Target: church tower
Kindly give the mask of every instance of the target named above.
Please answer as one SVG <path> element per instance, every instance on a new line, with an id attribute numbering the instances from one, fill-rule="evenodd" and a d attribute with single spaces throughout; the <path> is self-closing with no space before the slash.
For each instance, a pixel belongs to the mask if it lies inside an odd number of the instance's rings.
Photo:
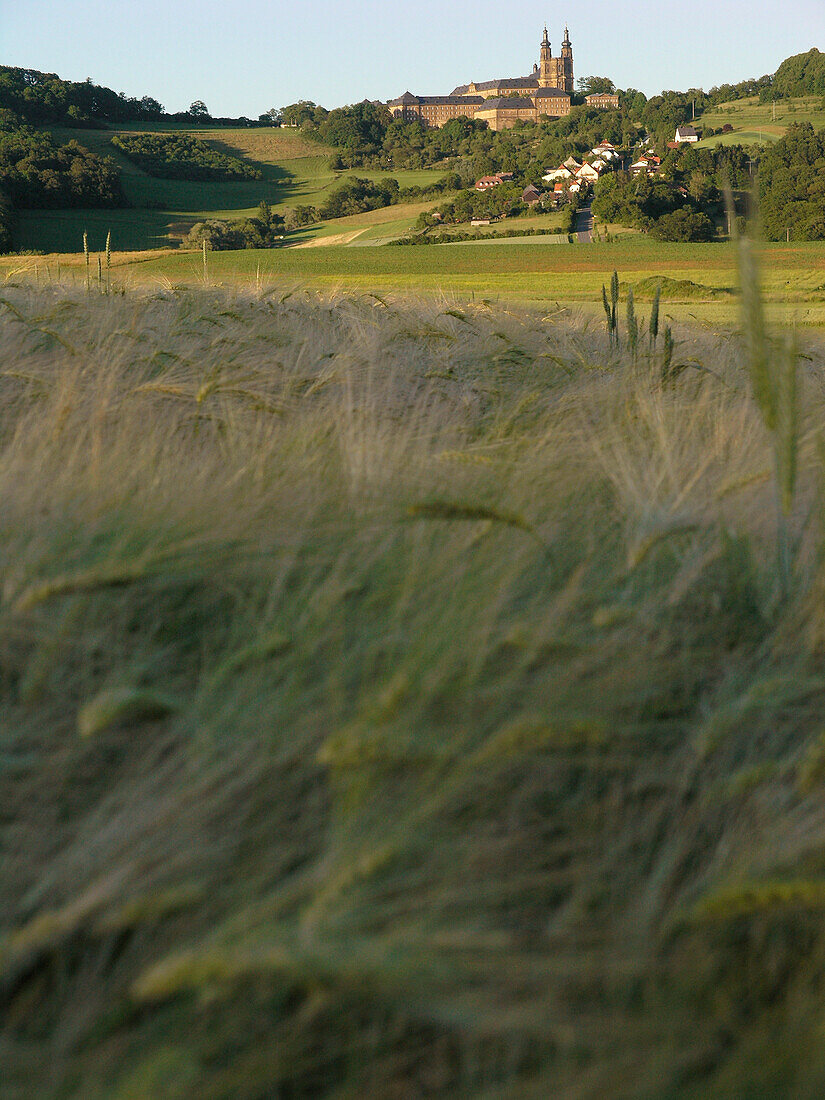
<path id="1" fill-rule="evenodd" d="M 539 74 L 539 87 L 551 87 L 555 86 L 556 64 L 552 56 L 551 44 L 548 38 L 548 32 L 545 24 L 544 32 L 544 36 L 541 44 Z"/>
<path id="2" fill-rule="evenodd" d="M 561 53 L 560 80 L 558 86 L 570 94 L 573 94 L 574 88 L 573 61 L 572 46 L 569 37 L 569 30 L 565 25 L 565 36 L 562 44 Z"/>

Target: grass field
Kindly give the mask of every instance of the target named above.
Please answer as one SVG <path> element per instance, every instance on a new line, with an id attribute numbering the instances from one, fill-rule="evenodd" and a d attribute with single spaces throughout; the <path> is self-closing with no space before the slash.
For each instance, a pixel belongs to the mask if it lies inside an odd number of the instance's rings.
<path id="1" fill-rule="evenodd" d="M 760 104 L 756 96 L 720 105 L 716 108 L 703 114 L 700 124 L 718 129 L 728 123 L 735 128 L 732 133 L 711 137 L 698 144 L 712 146 L 723 144 L 758 144 L 776 140 L 785 134 L 787 126 L 795 122 L 809 122 L 817 129 L 825 128 L 825 104 L 822 97 L 809 97 L 778 101 L 774 104 Z"/>
<path id="2" fill-rule="evenodd" d="M 349 244 L 336 243 L 336 236 L 323 247 L 211 253 L 208 259 L 208 278 L 215 283 L 255 280 L 283 287 L 346 288 L 380 294 L 441 293 L 506 302 L 562 303 L 589 310 L 601 319 L 601 289 L 616 268 L 623 286 L 632 285 L 643 303 L 650 300 L 656 281 L 664 280 L 664 307 L 672 318 L 700 321 L 711 326 L 734 324 L 738 309 L 733 245 L 722 243 L 689 245 L 660 243 L 643 236 L 606 243 L 571 245 L 555 237 L 418 247 L 352 248 L 366 234 L 384 234 L 385 225 L 369 221 L 383 211 L 347 219 Z M 825 326 L 825 244 L 778 244 L 761 247 L 764 292 L 769 311 L 778 319 L 808 327 Z M 200 253 L 169 252 L 155 257 L 150 253 L 115 259 L 117 279 L 126 284 L 148 280 L 165 285 L 202 283 L 203 262 Z M 55 280 L 59 261 L 63 280 L 83 280 L 82 256 L 0 257 L 0 270 L 6 279 L 27 271 L 44 281 Z M 335 224 L 320 230 L 336 233 Z"/>
<path id="3" fill-rule="evenodd" d="M 733 293 L 736 283 L 733 246 L 723 243 L 691 245 L 662 243 L 637 237 L 606 244 L 548 244 L 538 239 L 432 246 L 353 249 L 334 245 L 319 249 L 287 249 L 263 252 L 213 253 L 209 258 L 209 275 L 214 281 L 261 278 L 288 286 L 297 283 L 323 288 L 344 287 L 380 293 L 405 293 L 414 290 L 510 301 L 559 302 L 592 306 L 600 313 L 601 289 L 616 268 L 623 284 L 647 284 L 642 297 L 651 298 L 650 280 L 668 279 L 667 309 L 674 317 L 729 324 L 736 319 L 737 304 Z M 773 315 L 808 326 L 825 326 L 825 246 L 820 243 L 767 245 L 762 247 L 764 292 Z M 133 268 L 136 276 L 191 282 L 202 278 L 201 256 L 181 253 L 143 262 Z"/>
<path id="4" fill-rule="evenodd" d="M 111 229 L 114 247 L 128 251 L 164 247 L 179 239 L 196 221 L 211 218 L 238 219 L 255 216 L 260 201 L 267 200 L 275 211 L 282 213 L 299 204 L 321 206 L 335 186 L 350 175 L 377 180 L 391 175 L 402 186 L 424 186 L 437 180 L 442 173 L 434 170 L 386 171 L 333 171 L 328 167 L 332 149 L 307 140 L 298 133 L 277 128 L 190 130 L 194 135 L 212 143 L 224 151 L 248 160 L 262 171 L 263 180 L 226 183 L 166 180 L 149 177 L 113 148 L 110 141 L 116 130 L 99 131 L 56 129 L 52 131 L 57 141 L 75 140 L 98 154 L 112 157 L 121 170 L 124 189 L 131 209 L 107 211 L 62 210 L 58 211 L 22 211 L 14 240 L 17 249 L 47 252 L 75 252 L 80 246 L 84 229 L 88 231 L 92 249 L 102 248 Z M 381 213 L 389 227 L 383 236 L 400 235 L 410 226 L 395 207 Z M 311 235 L 324 236 L 324 227 L 313 227 Z M 163 131 L 163 127 L 144 127 L 145 132 Z"/>
<path id="5" fill-rule="evenodd" d="M 599 327 L 556 307 L 520 308 L 464 299 L 285 290 L 275 281 L 186 289 L 177 256 L 165 275 L 111 296 L 6 271 L 0 331 L 0 1021 L 3 1100 L 257 1100 L 268 1097 L 482 1100 L 819 1100 L 825 1090 L 821 992 L 825 978 L 825 740 L 825 546 L 823 532 L 823 347 L 803 336 L 799 363 L 761 335 L 753 302 L 747 338 L 676 324 L 672 351 L 642 330 L 631 353 L 622 301 L 619 349 Z M 345 255 L 439 268 L 499 261 L 516 278 L 529 250 L 479 245 L 460 249 L 291 251 L 274 259 L 334 265 Z M 672 248 L 656 262 L 731 284 L 729 252 Z M 547 275 L 572 290 L 597 252 L 571 247 Z"/>

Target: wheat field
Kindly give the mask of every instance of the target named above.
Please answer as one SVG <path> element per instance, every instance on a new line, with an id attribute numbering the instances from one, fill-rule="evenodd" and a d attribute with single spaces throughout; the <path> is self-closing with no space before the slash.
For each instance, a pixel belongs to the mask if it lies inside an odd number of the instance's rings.
<path id="1" fill-rule="evenodd" d="M 658 1098 L 821 1096 L 825 1083 L 822 984 L 825 974 L 825 582 L 821 517 L 825 359 L 820 343 L 791 348 L 762 328 L 758 299 L 745 290 L 745 336 L 680 325 L 652 340 L 649 303 L 636 307 L 634 342 L 621 301 L 617 343 L 602 323 L 565 311 L 240 284 L 230 288 L 39 286 L 17 276 L 0 291 L 0 1086 L 4 1100 L 357 1097 Z"/>

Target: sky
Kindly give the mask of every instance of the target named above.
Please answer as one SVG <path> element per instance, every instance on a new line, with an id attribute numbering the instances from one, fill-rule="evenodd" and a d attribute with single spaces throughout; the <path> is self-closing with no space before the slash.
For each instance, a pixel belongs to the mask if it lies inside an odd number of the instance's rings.
<path id="1" fill-rule="evenodd" d="M 556 56 L 568 20 L 576 76 L 609 76 L 620 88 L 635 87 L 650 96 L 667 89 L 705 88 L 774 72 L 784 58 L 815 46 L 825 52 L 825 0 L 699 0 L 683 5 L 642 0 L 592 0 L 567 6 L 493 0 L 422 0 L 406 5 L 373 2 L 254 0 L 129 0 L 0 0 L 0 63 L 52 72 L 71 80 L 91 79 L 131 96 L 153 95 L 172 113 L 200 98 L 214 116 L 257 116 L 266 110 L 306 98 L 329 108 L 366 99 L 388 100 L 409 89 L 416 94 L 447 94 L 457 84 L 529 73 L 537 59 L 545 21 Z"/>

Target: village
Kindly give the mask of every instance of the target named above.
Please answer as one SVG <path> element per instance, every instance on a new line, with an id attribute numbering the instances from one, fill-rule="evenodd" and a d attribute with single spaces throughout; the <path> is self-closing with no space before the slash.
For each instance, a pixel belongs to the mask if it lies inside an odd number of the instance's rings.
<path id="1" fill-rule="evenodd" d="M 541 209 L 556 209 L 574 200 L 577 206 L 588 197 L 593 187 L 607 172 L 628 171 L 631 176 L 653 178 L 659 174 L 662 158 L 654 152 L 652 138 L 647 134 L 637 148 L 643 150 L 634 160 L 633 155 L 619 149 L 609 141 L 602 141 L 592 148 L 589 155 L 578 161 L 572 154 L 563 163 L 544 172 L 540 180 L 547 185 L 544 189 L 532 183 L 528 184 L 521 193 L 521 200 L 525 207 Z M 474 189 L 478 192 L 489 192 L 514 180 L 514 172 L 501 172 L 483 176 L 475 182 Z M 676 149 L 685 144 L 695 144 L 700 138 L 694 126 L 682 125 L 677 128 L 673 140 L 667 143 L 668 149 Z M 472 218 L 472 226 L 489 225 L 500 216 Z"/>

